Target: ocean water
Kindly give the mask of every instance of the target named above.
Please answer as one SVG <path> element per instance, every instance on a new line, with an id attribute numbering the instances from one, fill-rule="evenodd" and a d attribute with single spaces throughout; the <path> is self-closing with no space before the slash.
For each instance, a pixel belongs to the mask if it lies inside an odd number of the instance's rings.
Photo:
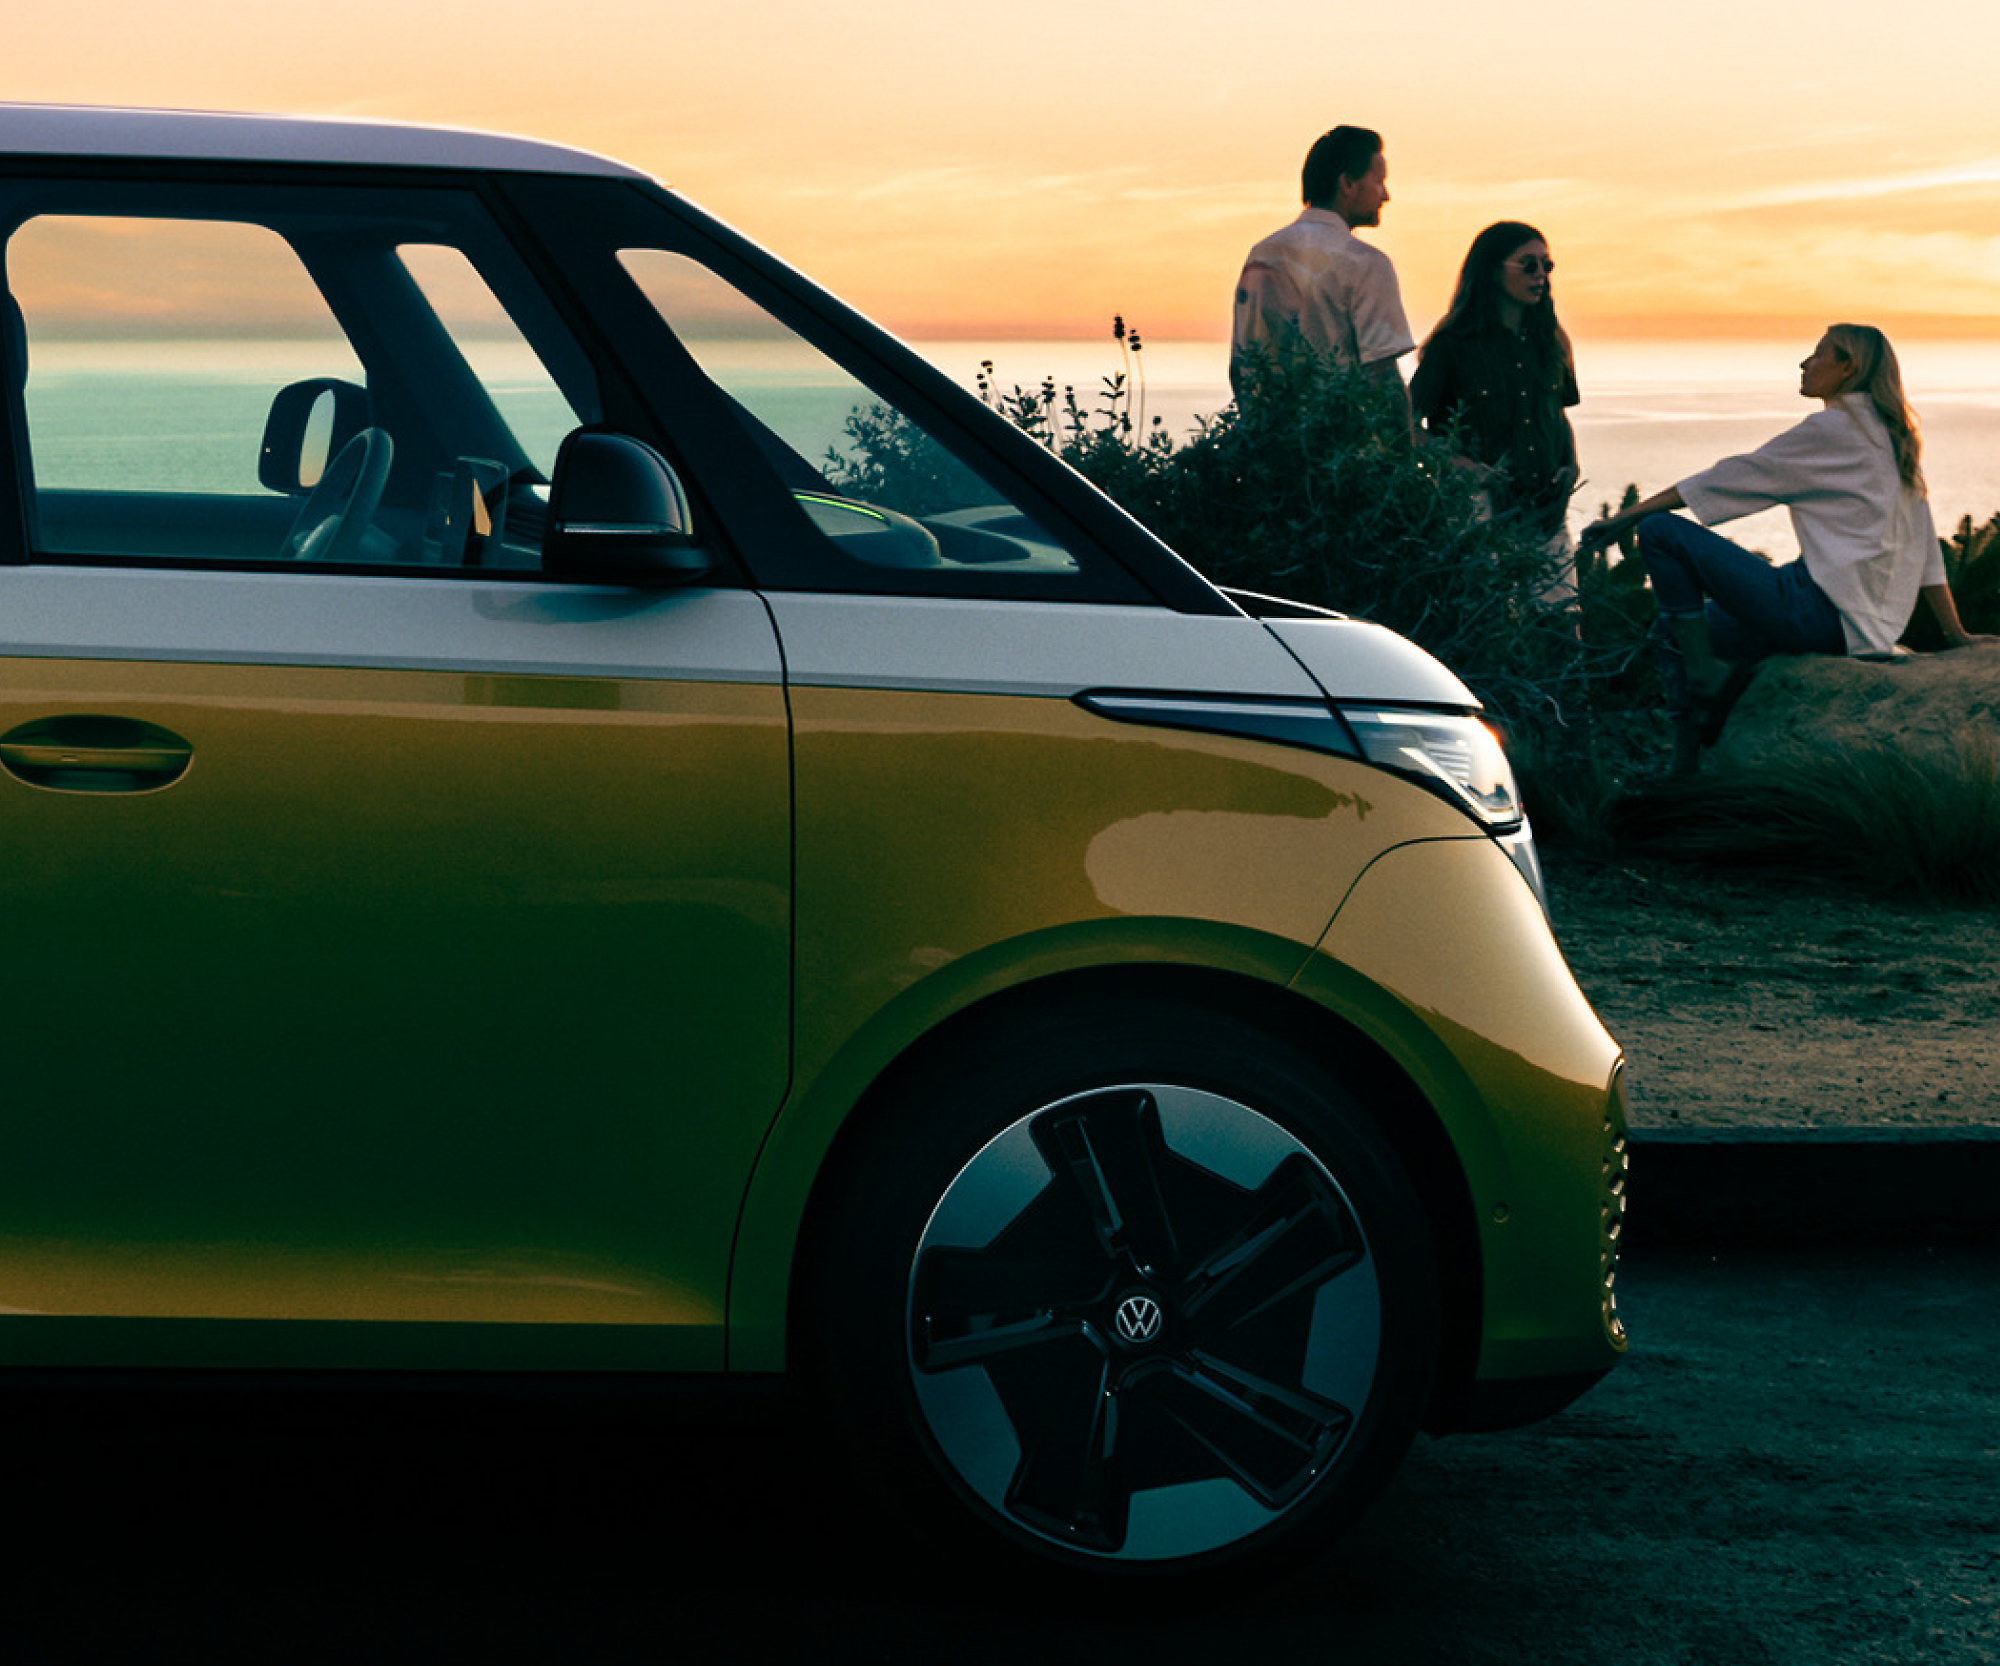
<path id="1" fill-rule="evenodd" d="M 264 426 L 276 392 L 291 382 L 325 376 L 359 382 L 364 374 L 344 344 L 293 340 L 232 339 L 131 342 L 39 341 L 32 349 L 25 398 L 35 479 L 42 488 L 162 492 L 255 493 Z M 475 370 L 530 455 L 547 467 L 563 437 L 579 420 L 549 383 L 530 349 L 501 342 L 471 343 Z"/>
<path id="2" fill-rule="evenodd" d="M 1584 341 L 1577 342 L 1581 404 L 1572 412 L 1583 482 L 1572 505 L 1572 522 L 1579 527 L 1634 484 L 1646 496 L 1726 456 L 1749 450 L 1820 407 L 1797 394 L 1798 361 L 1811 349 L 1810 341 Z M 1937 525 L 1947 534 L 1968 514 L 1979 524 L 2000 513 L 2000 341 L 1915 341 L 1899 345 L 1906 386 L 1923 426 L 1925 470 Z M 1128 362 L 1109 338 L 1101 342 L 917 342 L 916 349 L 969 388 L 983 359 L 992 359 L 999 387 L 1035 387 L 1048 375 L 1087 402 Z M 1139 357 L 1147 410 L 1178 435 L 1228 404 L 1225 344 L 1148 341 Z M 1785 513 L 1773 510 L 1735 523 L 1731 535 L 1780 559 L 1797 552 Z"/>
<path id="3" fill-rule="evenodd" d="M 68 342 L 37 347 L 26 395 L 38 478 L 42 485 L 144 490 L 254 491 L 258 447 L 271 394 L 284 382 L 310 374 L 355 376 L 351 361 L 308 342 L 152 343 L 137 377 L 130 347 Z M 1797 395 L 1797 363 L 1808 345 L 1795 342 L 1592 342 L 1578 342 L 1581 405 L 1572 413 L 1584 478 L 1571 510 L 1579 526 L 1633 485 L 1648 494 L 1732 453 L 1748 450 L 1817 408 Z M 1094 405 L 1105 380 L 1134 365 L 1145 413 L 1181 436 L 1228 404 L 1225 346 L 1206 342 L 1149 342 L 1134 363 L 1105 341 L 919 341 L 915 349 L 970 389 L 988 359 L 998 388 L 1037 387 L 1046 375 Z M 1981 523 L 2000 512 L 2000 341 L 1917 341 L 1901 348 L 1907 386 L 1923 422 L 1925 467 L 1938 528 L 1948 534 L 1966 515 Z M 536 454 L 549 455 L 574 419 L 528 357 L 518 364 L 501 356 L 478 368 Z M 835 438 L 846 395 L 799 387 L 797 417 L 813 432 L 790 435 L 814 458 Z M 1782 560 L 1797 548 L 1782 510 L 1734 522 L 1731 535 Z"/>

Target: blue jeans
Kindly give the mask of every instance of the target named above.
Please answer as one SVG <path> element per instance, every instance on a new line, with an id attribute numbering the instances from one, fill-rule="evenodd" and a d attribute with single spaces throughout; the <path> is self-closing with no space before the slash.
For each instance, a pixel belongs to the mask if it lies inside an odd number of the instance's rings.
<path id="1" fill-rule="evenodd" d="M 1638 547 L 1662 614 L 1651 632 L 1671 715 L 1680 716 L 1690 710 L 1685 663 L 1668 624 L 1674 618 L 1706 617 L 1716 656 L 1729 661 L 1755 661 L 1774 654 L 1845 654 L 1846 638 L 1839 611 L 1811 578 L 1802 559 L 1777 567 L 1691 520 L 1675 514 L 1654 514 L 1638 526 Z"/>

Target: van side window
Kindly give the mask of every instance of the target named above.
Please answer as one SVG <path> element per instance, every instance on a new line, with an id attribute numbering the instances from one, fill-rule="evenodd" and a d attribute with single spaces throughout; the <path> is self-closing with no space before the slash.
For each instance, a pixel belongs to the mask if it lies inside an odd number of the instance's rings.
<path id="1" fill-rule="evenodd" d="M 879 571 L 882 587 L 893 588 L 897 569 L 922 574 L 930 591 L 956 574 L 980 583 L 1001 575 L 1070 578 L 1081 572 L 1076 556 L 1029 513 L 937 437 L 919 417 L 883 396 L 706 267 L 675 251 L 627 247 L 618 259 L 702 370 L 731 401 L 749 433 L 811 521 L 851 563 Z"/>
<path id="2" fill-rule="evenodd" d="M 129 212 L 135 189 L 78 190 L 77 210 L 32 215 L 5 240 L 6 282 L 23 321 L 25 454 L 33 551 L 51 558 L 288 565 L 297 562 L 417 571 L 483 566 L 538 571 L 549 470 L 563 435 L 599 418 L 595 390 L 571 349 L 560 384 L 474 262 L 506 258 L 476 202 L 453 193 L 161 188 L 157 199 L 182 198 L 181 213 Z"/>

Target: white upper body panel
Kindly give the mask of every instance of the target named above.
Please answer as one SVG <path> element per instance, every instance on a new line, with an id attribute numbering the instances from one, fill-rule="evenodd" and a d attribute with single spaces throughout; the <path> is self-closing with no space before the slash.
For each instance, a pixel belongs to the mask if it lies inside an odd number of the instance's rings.
<path id="1" fill-rule="evenodd" d="M 1091 689 L 1115 688 L 1312 698 L 1317 692 L 1293 659 L 1279 652 L 1258 623 L 1244 617 L 1183 615 L 1164 608 L 945 598 L 894 598 L 772 591 L 766 595 L 785 646 L 788 682 L 803 686 L 869 687 L 1069 698 Z"/>
<path id="2" fill-rule="evenodd" d="M 38 566 L 0 566 L 0 658 L 365 668 L 613 679 L 777 683 L 783 675 L 775 635 L 764 602 L 752 592 L 725 589 L 633 590 L 547 584 L 472 573 L 421 579 L 315 571 L 304 563 L 294 572 Z"/>
<path id="3" fill-rule="evenodd" d="M 767 597 L 785 643 L 789 678 L 794 684 L 915 688 L 1069 697 L 1088 690 L 1117 689 L 1302 698 L 1475 710 L 1481 703 L 1461 681 L 1425 650 L 1383 626 L 1348 618 L 1278 619 L 1184 615 L 1162 608 L 771 592 Z"/>
<path id="4" fill-rule="evenodd" d="M 1482 704 L 1463 682 L 1425 649 L 1384 626 L 1359 618 L 1269 618 L 1262 623 L 1286 646 L 1332 700 L 1363 701 L 1475 710 Z"/>
<path id="5" fill-rule="evenodd" d="M 0 104 L 0 154 L 418 167 L 645 178 L 638 170 L 594 154 L 533 140 L 462 130 L 361 120 L 180 111 Z"/>

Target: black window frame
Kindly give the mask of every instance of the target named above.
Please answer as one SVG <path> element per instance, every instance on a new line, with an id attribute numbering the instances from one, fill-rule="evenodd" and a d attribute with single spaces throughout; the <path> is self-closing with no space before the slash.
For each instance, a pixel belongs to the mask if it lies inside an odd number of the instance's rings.
<path id="1" fill-rule="evenodd" d="M 632 381 L 681 415 L 689 452 L 698 433 L 713 457 L 690 463 L 725 468 L 732 479 L 755 483 L 764 505 L 736 504 L 747 520 L 738 541 L 759 586 L 775 590 L 1165 606 L 1184 612 L 1232 614 L 1237 611 L 1215 588 L 1079 476 L 925 360 L 787 265 L 662 187 L 642 181 L 511 176 L 505 187 L 579 308 L 632 354 Z M 1065 575 L 870 567 L 849 558 L 812 525 L 764 454 L 735 402 L 711 381 L 618 257 L 634 248 L 663 249 L 701 264 L 924 429 L 1073 553 L 1082 570 Z"/>
<path id="2" fill-rule="evenodd" d="M 716 561 L 703 586 L 752 584 L 776 590 L 1157 605 L 1188 613 L 1230 615 L 1239 612 L 1219 590 L 1065 465 L 925 360 L 770 254 L 658 184 L 628 177 L 328 164 L 28 156 L 9 158 L 0 175 L 0 237 L 36 212 L 62 213 L 72 189 L 186 187 L 223 194 L 232 189 L 347 190 L 385 198 L 441 191 L 475 198 L 593 374 L 604 426 L 652 444 L 681 473 L 699 540 Z M 651 247 L 680 254 L 703 265 L 920 425 L 1073 553 L 1082 570 L 1064 575 L 872 568 L 845 556 L 809 519 L 756 443 L 733 400 L 708 378 L 618 258 L 620 250 Z M 12 458 L 11 503 L 0 504 L 0 562 L 83 565 L 214 566 L 192 557 L 41 554 L 30 540 L 31 480 L 20 366 L 0 380 L 0 457 Z M 274 562 L 268 571 L 361 572 L 423 580 L 457 576 L 575 584 L 534 570 Z M 517 298 L 474 261 L 539 354 L 543 345 L 516 312 Z M 229 560 L 229 570 L 265 570 L 265 563 Z M 211 215 L 259 224 L 257 215 Z"/>
<path id="3" fill-rule="evenodd" d="M 628 383 L 619 356 L 592 348 L 596 332 L 580 328 L 575 309 L 557 304 L 537 241 L 522 237 L 517 215 L 491 175 L 460 170 L 40 156 L 9 159 L 0 170 L 0 283 L 5 283 L 5 245 L 20 226 L 42 215 L 96 215 L 254 225 L 273 231 L 297 252 L 285 225 L 319 215 L 355 214 L 383 228 L 375 253 L 426 243 L 460 248 L 529 342 L 553 380 L 574 406 L 574 377 L 587 372 L 599 416 L 590 426 L 650 431 L 650 407 Z M 20 341 L 0 340 L 6 371 L 0 387 L 0 458 L 7 458 L 11 501 L 0 505 L 0 564 L 188 568 L 250 572 L 352 574 L 429 581 L 470 578 L 574 586 L 585 581 L 547 574 L 541 569 L 370 562 L 339 563 L 204 557 L 191 555 L 47 550 L 34 537 L 34 486 Z M 716 538 L 704 586 L 742 586 L 747 578 L 727 538 Z M 322 296 L 365 369 L 379 346 L 322 287 Z M 697 525 L 716 529 L 723 523 L 689 482 Z M 454 199 L 451 216 L 420 211 L 425 198 Z M 429 311 L 413 278 L 400 266 L 395 278 Z M 478 237 L 443 234 L 468 229 L 467 204 L 478 216 Z M 320 271 L 307 262 L 308 275 L 317 283 Z"/>

